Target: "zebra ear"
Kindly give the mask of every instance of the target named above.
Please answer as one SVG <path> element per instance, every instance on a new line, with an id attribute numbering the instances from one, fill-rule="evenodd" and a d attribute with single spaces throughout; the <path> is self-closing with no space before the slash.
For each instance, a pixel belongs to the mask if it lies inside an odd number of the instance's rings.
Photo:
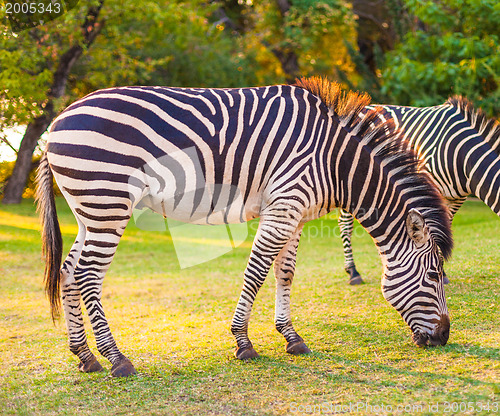
<path id="1" fill-rule="evenodd" d="M 408 214 L 406 221 L 406 225 L 407 231 L 410 237 L 418 248 L 422 247 L 430 238 L 429 230 L 427 226 L 423 217 L 417 209 L 411 209 Z"/>

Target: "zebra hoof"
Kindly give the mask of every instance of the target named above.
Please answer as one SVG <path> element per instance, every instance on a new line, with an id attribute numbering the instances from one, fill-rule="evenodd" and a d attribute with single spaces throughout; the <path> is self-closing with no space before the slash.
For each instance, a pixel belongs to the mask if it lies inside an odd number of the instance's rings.
<path id="1" fill-rule="evenodd" d="M 254 350 L 253 346 L 249 346 L 251 347 L 241 348 L 237 348 L 235 352 L 235 357 L 240 360 L 247 360 L 256 358 L 260 355 Z"/>
<path id="2" fill-rule="evenodd" d="M 346 272 L 350 275 L 349 281 L 349 285 L 356 285 L 363 284 L 364 282 L 357 270 L 355 266 L 351 266 L 353 267 L 346 268 Z"/>
<path id="3" fill-rule="evenodd" d="M 359 274 L 358 276 L 354 277 L 349 280 L 349 285 L 359 285 L 365 283 Z"/>
<path id="4" fill-rule="evenodd" d="M 129 359 L 125 357 L 123 357 L 113 365 L 111 371 L 111 375 L 115 377 L 125 377 L 136 374 L 137 372 Z"/>
<path id="5" fill-rule="evenodd" d="M 286 352 L 293 355 L 298 355 L 309 354 L 312 352 L 311 351 L 304 342 L 305 341 L 295 341 L 297 342 L 288 343 L 286 347 Z"/>
<path id="6" fill-rule="evenodd" d="M 79 371 L 87 373 L 94 372 L 98 372 L 103 370 L 103 368 L 96 358 L 92 357 L 93 358 L 86 362 L 80 362 L 78 366 Z"/>

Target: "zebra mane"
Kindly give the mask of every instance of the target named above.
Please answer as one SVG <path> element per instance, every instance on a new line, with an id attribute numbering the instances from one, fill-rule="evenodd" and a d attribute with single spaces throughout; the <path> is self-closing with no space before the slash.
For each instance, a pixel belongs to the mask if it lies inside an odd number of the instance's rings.
<path id="1" fill-rule="evenodd" d="M 303 88 L 320 98 L 325 105 L 333 111 L 341 120 L 342 124 L 348 125 L 352 125 L 353 121 L 357 119 L 364 107 L 370 104 L 371 98 L 366 92 L 362 93 L 350 91 L 344 91 L 339 83 L 331 82 L 326 78 L 317 76 L 306 78 L 300 78 L 296 79 L 296 86 Z"/>
<path id="2" fill-rule="evenodd" d="M 475 109 L 472 103 L 467 98 L 457 95 L 449 98 L 445 103 L 459 109 L 460 113 L 470 122 L 472 127 L 483 137 L 484 141 L 488 143 L 500 154 L 500 123 L 493 118 L 488 118 L 482 109 Z"/>
<path id="3" fill-rule="evenodd" d="M 297 80 L 296 86 L 307 90 L 318 97 L 331 109 L 337 114 L 342 124 L 347 128 L 352 130 L 352 134 L 360 138 L 363 145 L 370 149 L 372 155 L 384 161 L 384 169 L 394 172 L 391 180 L 400 182 L 411 191 L 412 206 L 407 209 L 416 208 L 422 215 L 436 244 L 440 249 L 445 259 L 450 258 L 453 245 L 449 212 L 440 194 L 428 173 L 422 169 L 421 164 L 416 154 L 407 144 L 400 131 L 395 129 L 391 119 L 374 127 L 379 114 L 384 111 L 382 107 L 376 107 L 368 112 L 365 116 L 359 118 L 359 114 L 370 101 L 370 97 L 365 93 L 343 92 L 339 84 L 330 82 L 324 78 L 314 77 Z"/>

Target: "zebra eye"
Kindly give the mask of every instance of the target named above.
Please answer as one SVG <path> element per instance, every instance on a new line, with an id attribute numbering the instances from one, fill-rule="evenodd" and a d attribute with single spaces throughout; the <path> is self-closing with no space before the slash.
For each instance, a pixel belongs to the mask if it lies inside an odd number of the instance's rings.
<path id="1" fill-rule="evenodd" d="M 437 272 L 433 271 L 429 271 L 428 273 L 428 277 L 432 280 L 438 282 L 440 277 L 440 274 Z"/>

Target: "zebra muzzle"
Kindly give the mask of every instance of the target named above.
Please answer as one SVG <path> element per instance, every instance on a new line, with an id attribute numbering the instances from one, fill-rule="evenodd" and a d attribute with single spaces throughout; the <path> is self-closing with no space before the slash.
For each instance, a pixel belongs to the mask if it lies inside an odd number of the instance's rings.
<path id="1" fill-rule="evenodd" d="M 446 345 L 449 338 L 450 328 L 450 323 L 448 315 L 442 315 L 437 327 L 433 334 L 425 333 L 418 331 L 414 332 L 412 336 L 412 340 L 416 345 L 420 347 L 427 346 L 433 346 Z"/>

